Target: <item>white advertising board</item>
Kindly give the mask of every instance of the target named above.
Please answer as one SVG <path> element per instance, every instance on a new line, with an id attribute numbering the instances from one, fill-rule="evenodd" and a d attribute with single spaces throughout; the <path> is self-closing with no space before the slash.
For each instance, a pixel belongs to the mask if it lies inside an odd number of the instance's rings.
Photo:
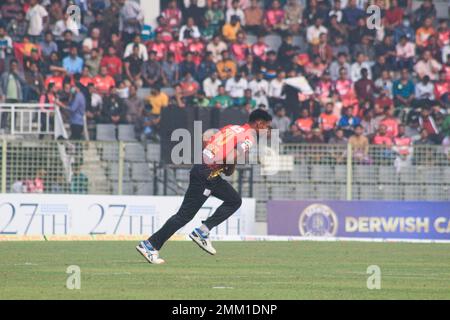
<path id="1" fill-rule="evenodd" d="M 148 235 L 158 230 L 180 207 L 183 197 L 177 196 L 121 196 L 87 195 L 39 194 L 0 194 L 0 235 L 17 235 L 21 236 L 46 235 Z M 226 221 L 212 231 L 212 235 L 227 236 L 250 235 L 254 233 L 255 217 L 255 199 L 244 198 L 241 208 Z M 192 221 L 178 231 L 180 235 L 187 234 L 209 216 L 213 214 L 216 208 L 223 202 L 211 196 L 199 211 Z"/>

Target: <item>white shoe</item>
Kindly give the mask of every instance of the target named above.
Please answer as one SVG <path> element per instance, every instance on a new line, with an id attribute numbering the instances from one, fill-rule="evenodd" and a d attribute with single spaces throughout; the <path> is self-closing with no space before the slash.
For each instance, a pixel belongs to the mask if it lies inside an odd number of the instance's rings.
<path id="1" fill-rule="evenodd" d="M 196 227 L 189 235 L 190 238 L 202 249 L 208 253 L 212 255 L 216 255 L 216 251 L 212 245 L 212 243 L 208 236 L 203 235 L 201 231 L 197 228 Z"/>
<path id="2" fill-rule="evenodd" d="M 159 253 L 156 249 L 155 251 L 148 242 L 149 241 L 141 241 L 137 247 L 136 245 L 136 249 L 149 263 L 154 264 L 161 264 L 165 263 L 165 261 L 159 257 Z"/>

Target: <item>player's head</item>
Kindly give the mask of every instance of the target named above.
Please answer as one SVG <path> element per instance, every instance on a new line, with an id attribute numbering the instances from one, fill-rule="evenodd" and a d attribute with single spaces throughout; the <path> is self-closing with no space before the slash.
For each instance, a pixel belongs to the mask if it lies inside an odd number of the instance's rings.
<path id="1" fill-rule="evenodd" d="M 263 129 L 270 129 L 272 118 L 270 114 L 266 111 L 261 109 L 257 109 L 253 111 L 252 111 L 249 116 L 249 121 L 248 121 L 251 127 L 259 134 L 259 130 Z"/>

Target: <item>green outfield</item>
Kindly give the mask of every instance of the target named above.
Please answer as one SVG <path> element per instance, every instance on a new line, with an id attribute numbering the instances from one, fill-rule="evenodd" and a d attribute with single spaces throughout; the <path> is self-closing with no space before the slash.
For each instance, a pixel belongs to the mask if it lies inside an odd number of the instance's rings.
<path id="1" fill-rule="evenodd" d="M 192 243 L 174 241 L 167 243 L 161 255 L 168 262 L 161 266 L 149 265 L 135 250 L 135 242 L 109 242 L 103 241 L 49 242 L 0 242 L 0 299 L 248 299 L 450 299 L 450 244 L 376 243 L 346 242 L 216 242 L 217 256 L 209 256 Z M 66 289 L 66 268 L 72 264 L 81 268 L 81 290 Z M 369 265 L 378 265 L 382 270 L 381 290 L 368 290 L 366 284 L 368 275 L 366 271 Z"/>

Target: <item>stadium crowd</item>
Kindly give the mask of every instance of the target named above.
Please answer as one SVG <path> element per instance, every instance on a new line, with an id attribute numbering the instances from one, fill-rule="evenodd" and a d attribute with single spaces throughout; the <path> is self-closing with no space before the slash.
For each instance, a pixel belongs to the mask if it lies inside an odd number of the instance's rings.
<path id="1" fill-rule="evenodd" d="M 437 19 L 437 12 L 432 0 L 424 0 L 417 9 L 412 10 L 412 0 L 225 0 L 207 0 L 161 1 L 161 14 L 154 29 L 144 24 L 144 14 L 138 3 L 130 0 L 6 0 L 1 6 L 0 41 L 0 100 L 7 102 L 29 102 L 54 103 L 66 111 L 66 119 L 70 122 L 72 139 L 82 139 L 85 115 L 89 126 L 99 123 L 134 124 L 138 138 L 157 139 L 161 109 L 167 107 L 243 108 L 248 112 L 255 108 L 265 108 L 274 115 L 273 126 L 279 128 L 283 142 L 314 143 L 351 143 L 357 159 L 368 162 L 367 146 L 373 144 L 399 148 L 407 158 L 409 148 L 414 145 L 444 145 L 450 150 L 449 88 L 450 84 L 450 38 L 449 19 Z M 373 3 L 382 9 L 378 28 L 371 25 L 372 19 L 365 9 Z M 81 26 L 65 11 L 71 3 L 80 7 Z M 149 87 L 149 96 L 142 99 L 138 93 Z M 282 39 L 280 44 L 274 45 L 273 39 Z"/>

